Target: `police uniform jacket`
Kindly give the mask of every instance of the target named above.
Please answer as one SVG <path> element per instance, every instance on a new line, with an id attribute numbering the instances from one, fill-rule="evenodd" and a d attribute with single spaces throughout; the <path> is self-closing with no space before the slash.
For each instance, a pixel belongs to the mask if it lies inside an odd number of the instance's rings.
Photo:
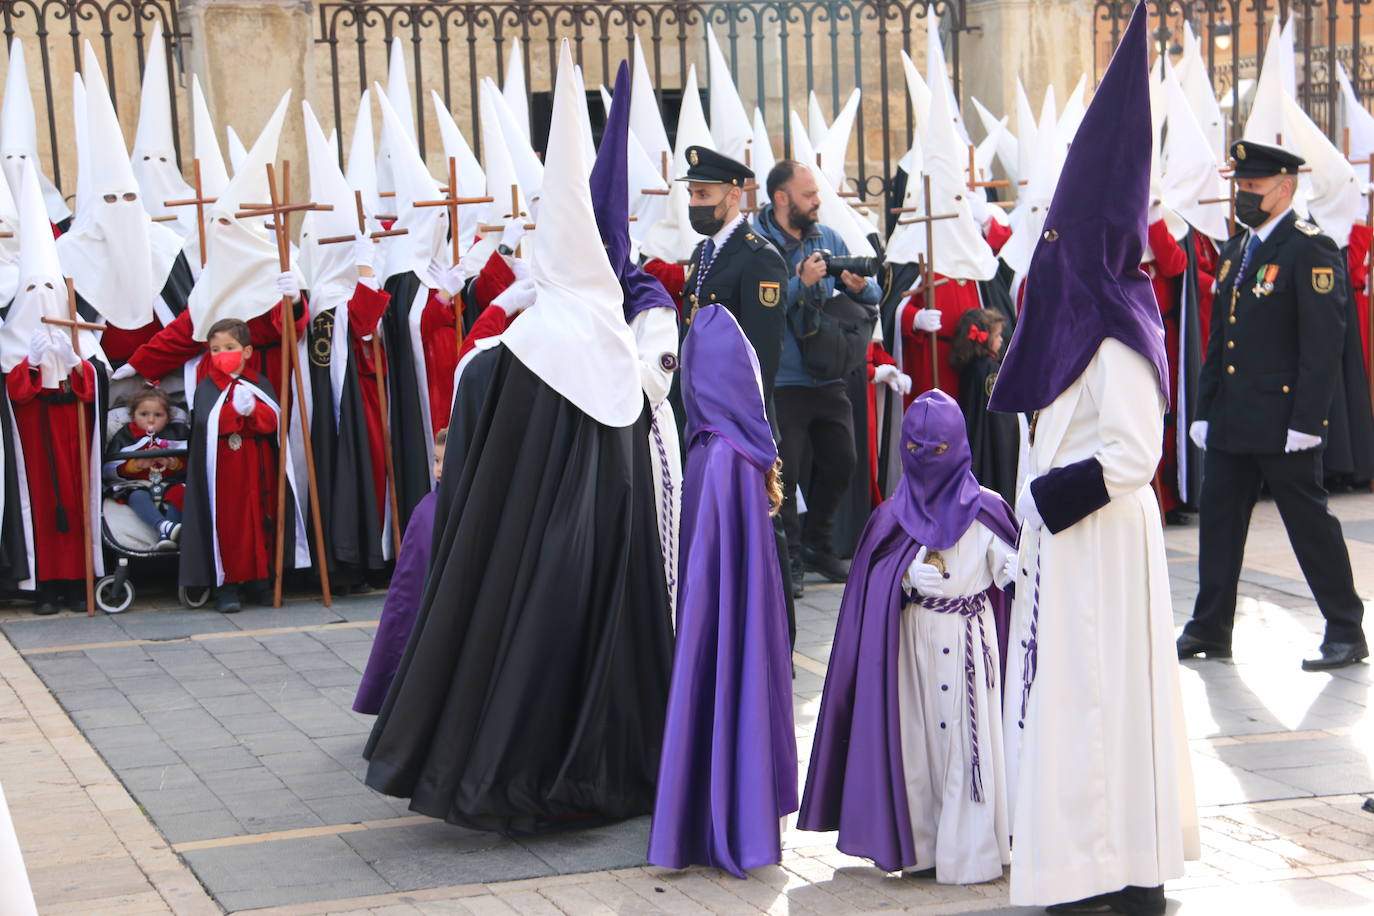
<path id="1" fill-rule="evenodd" d="M 757 355 L 763 382 L 765 402 L 771 404 L 772 393 L 781 358 L 785 325 L 784 295 L 788 277 L 787 265 L 776 249 L 750 226 L 747 219 L 742 220 L 717 251 L 698 287 L 698 282 L 705 239 L 694 251 L 685 277 L 684 302 L 690 319 L 698 307 L 713 304 L 723 304 L 736 318 Z"/>
<path id="2" fill-rule="evenodd" d="M 1325 437 L 1327 418 L 1340 368 L 1344 329 L 1350 291 L 1344 258 L 1336 242 L 1314 225 L 1289 212 L 1252 255 L 1237 283 L 1250 233 L 1246 231 L 1230 239 L 1220 254 L 1211 330 L 1200 381 L 1198 418 L 1209 421 L 1207 447 L 1235 453 L 1274 454 L 1284 452 L 1288 429 Z"/>

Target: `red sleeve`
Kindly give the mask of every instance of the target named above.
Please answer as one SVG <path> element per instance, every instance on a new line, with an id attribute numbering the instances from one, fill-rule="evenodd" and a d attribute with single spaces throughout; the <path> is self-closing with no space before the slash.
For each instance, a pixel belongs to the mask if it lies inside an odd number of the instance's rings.
<path id="1" fill-rule="evenodd" d="M 1348 269 L 1351 285 L 1354 290 L 1361 291 L 1366 287 L 1368 268 L 1368 254 L 1371 242 L 1371 230 L 1369 226 L 1356 225 L 1351 228 L 1348 244 Z"/>
<path id="2" fill-rule="evenodd" d="M 437 383 L 442 391 L 444 378 L 451 381 L 458 360 L 458 344 L 456 328 L 456 314 L 454 306 L 460 304 L 457 296 L 448 306 L 442 302 L 435 291 L 431 290 L 421 316 L 421 337 L 423 344 L 426 373 L 432 384 Z"/>
<path id="3" fill-rule="evenodd" d="M 390 294 L 382 290 L 372 288 L 359 282 L 355 288 L 353 295 L 348 304 L 348 329 L 352 340 L 356 343 L 362 343 L 364 339 L 376 333 L 378 324 L 390 300 Z"/>
<path id="4" fill-rule="evenodd" d="M 32 371 L 28 359 L 26 358 L 7 373 L 6 380 L 7 392 L 12 403 L 16 405 L 26 404 L 35 399 L 41 390 L 41 385 L 38 375 Z"/>
<path id="5" fill-rule="evenodd" d="M 70 383 L 73 394 L 82 401 L 89 403 L 94 401 L 96 389 L 96 378 L 94 369 L 90 362 L 84 360 L 71 372 Z"/>
<path id="6" fill-rule="evenodd" d="M 460 362 L 475 346 L 477 341 L 503 333 L 512 321 L 499 306 L 490 305 L 479 314 L 470 332 L 465 338 L 458 356 Z"/>
<path id="7" fill-rule="evenodd" d="M 672 298 L 679 311 L 682 311 L 682 295 L 684 290 L 686 270 L 684 266 L 670 263 L 655 258 L 647 260 L 643 267 L 645 272 L 659 280 Z"/>
<path id="8" fill-rule="evenodd" d="M 237 432 L 259 434 L 271 433 L 277 429 L 277 420 L 275 410 L 259 398 L 255 398 L 254 411 L 246 417 L 238 413 L 232 403 L 233 392 L 231 388 L 220 411 L 219 424 L 219 431 L 221 435 Z"/>
<path id="9" fill-rule="evenodd" d="M 995 254 L 999 254 L 1001 249 L 1011 237 L 1012 232 L 1011 228 L 1000 223 L 994 219 L 989 221 L 988 227 L 984 235 L 987 242 Z"/>
<path id="10" fill-rule="evenodd" d="M 192 338 L 193 329 L 190 311 L 186 310 L 134 351 L 127 362 L 146 379 L 160 379 L 179 368 L 205 350 L 205 344 Z"/>
<path id="11" fill-rule="evenodd" d="M 495 298 L 515 282 L 515 275 L 505 258 L 498 252 L 493 252 L 489 259 L 473 282 L 472 293 L 480 316 Z"/>
<path id="12" fill-rule="evenodd" d="M 1148 229 L 1148 237 L 1149 245 L 1154 255 L 1154 261 L 1157 273 L 1162 277 L 1169 278 L 1180 276 L 1187 268 L 1187 256 L 1169 231 L 1165 221 L 1161 219 L 1150 225 Z"/>
<path id="13" fill-rule="evenodd" d="M 869 361 L 873 366 L 886 365 L 896 365 L 895 359 L 889 354 L 881 343 L 877 341 L 873 341 L 870 345 L 869 352 Z"/>
<path id="14" fill-rule="evenodd" d="M 257 347 L 281 343 L 283 337 L 282 310 L 278 300 L 268 311 L 247 322 L 250 332 L 252 346 Z M 306 332 L 308 317 L 308 305 L 304 295 L 301 301 L 293 304 L 295 319 L 297 340 L 301 340 Z"/>

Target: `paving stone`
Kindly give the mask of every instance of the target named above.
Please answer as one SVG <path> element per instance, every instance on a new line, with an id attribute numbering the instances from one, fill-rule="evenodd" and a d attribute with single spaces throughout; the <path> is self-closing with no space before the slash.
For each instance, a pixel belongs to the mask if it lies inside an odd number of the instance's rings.
<path id="1" fill-rule="evenodd" d="M 231 733 L 239 737 L 272 733 L 287 732 L 299 734 L 292 724 L 274 712 L 260 713 L 262 712 L 245 714 L 217 714 L 216 719 Z"/>
<path id="2" fill-rule="evenodd" d="M 180 757 L 164 743 L 148 744 L 96 748 L 109 767 L 117 772 L 126 769 L 150 766 L 172 765 L 181 763 Z"/>
<path id="3" fill-rule="evenodd" d="M 160 734 L 167 737 L 186 732 L 206 730 L 218 728 L 220 724 L 216 719 L 198 705 L 192 708 L 164 710 L 152 710 L 144 713 L 144 720 Z"/>
<path id="4" fill-rule="evenodd" d="M 291 602 L 278 609 L 267 607 L 247 607 L 233 618 L 232 622 L 242 630 L 251 630 L 320 625 L 337 621 L 341 619 L 334 610 L 313 602 Z"/>
<path id="5" fill-rule="evenodd" d="M 200 634 L 225 632 L 236 628 L 224 615 L 204 610 L 169 609 L 147 614 L 121 615 L 118 622 L 125 635 L 121 638 L 160 640 L 178 639 Z"/>
<path id="6" fill-rule="evenodd" d="M 56 693 L 66 689 L 110 689 L 114 686 L 105 673 L 92 663 L 84 654 L 79 658 L 69 658 L 45 660 L 47 664 L 33 665 L 35 671 L 49 688 Z"/>
<path id="7" fill-rule="evenodd" d="M 204 787 L 199 778 L 186 764 L 171 764 L 173 765 L 139 767 L 122 770 L 119 774 L 120 781 L 131 791 L 161 791 L 169 789 Z"/>
<path id="8" fill-rule="evenodd" d="M 137 801 L 154 817 L 166 815 L 182 815 L 224 809 L 224 804 L 214 793 L 204 786 L 193 786 L 183 788 L 155 790 L 137 790 L 132 793 Z"/>
<path id="9" fill-rule="evenodd" d="M 239 716 L 273 712 L 273 707 L 245 686 L 245 693 L 241 694 L 204 697 L 200 697 L 200 706 L 214 716 Z"/>
<path id="10" fill-rule="evenodd" d="M 568 831 L 518 839 L 519 844 L 536 855 L 558 874 L 565 874 L 619 868 L 639 867 L 646 864 L 645 856 L 648 845 L 649 817 L 642 817 L 594 829 Z"/>
<path id="11" fill-rule="evenodd" d="M 228 745 L 202 749 L 180 751 L 180 755 L 189 767 L 202 777 L 212 773 L 222 773 L 260 767 L 258 759 L 236 742 L 228 732 L 220 729 L 232 742 Z"/>
<path id="12" fill-rule="evenodd" d="M 283 775 L 279 777 L 289 790 L 299 798 L 307 802 L 317 799 L 346 797 L 350 798 L 374 794 L 368 789 L 352 774 L 339 768 L 331 763 L 331 768 L 308 773 Z"/>
<path id="13" fill-rule="evenodd" d="M 396 812 L 388 800 L 367 789 L 365 794 L 320 798 L 305 800 L 304 804 L 325 823 L 332 824 L 357 823 L 367 821 L 388 819 L 396 816 Z"/>
<path id="14" fill-rule="evenodd" d="M 124 640 L 129 638 L 110 616 L 82 617 L 47 619 L 31 619 L 0 625 L 7 638 L 21 652 L 27 649 L 86 644 Z"/>
<path id="15" fill-rule="evenodd" d="M 338 764 L 332 757 L 317 749 L 307 740 L 305 749 L 277 753 L 257 754 L 259 763 L 278 776 L 288 776 L 338 770 Z"/>
<path id="16" fill-rule="evenodd" d="M 1289 767 L 1259 770 L 1258 774 L 1299 788 L 1313 795 L 1327 795 L 1374 792 L 1374 778 L 1368 760 L 1355 763 L 1335 765 L 1330 764 Z"/>
<path id="17" fill-rule="evenodd" d="M 231 673 L 227 671 L 212 678 L 188 680 L 184 678 L 181 683 L 186 692 L 197 699 L 239 697 L 251 695 L 251 689 Z"/>
<path id="18" fill-rule="evenodd" d="M 194 769 L 208 788 L 222 796 L 255 793 L 266 793 L 280 790 L 285 788 L 281 780 L 264 767 L 257 765 L 256 759 L 240 748 L 233 748 L 241 753 L 231 755 L 231 759 L 225 761 L 227 765 L 220 768 Z M 236 766 L 241 758 L 249 761 L 248 766 Z"/>
<path id="19" fill-rule="evenodd" d="M 250 789 L 238 792 L 230 791 L 232 787 L 216 793 L 226 809 L 251 833 L 263 833 L 325 825 L 326 821 L 311 810 L 310 805 L 297 798 L 286 788 L 266 789 Z"/>
<path id="20" fill-rule="evenodd" d="M 135 695 L 129 697 L 131 704 L 143 714 L 159 713 L 200 709 L 198 701 L 178 685 L 174 685 L 163 690 Z"/>
<path id="21" fill-rule="evenodd" d="M 317 646 L 318 651 L 298 652 L 286 653 L 279 656 L 284 664 L 294 671 L 303 675 L 307 672 L 343 669 L 352 670 L 352 666 L 345 662 L 332 651 L 321 647 Z"/>
<path id="22" fill-rule="evenodd" d="M 338 837 L 331 836 L 201 850 L 185 853 L 184 857 L 219 903 L 230 911 L 386 893 L 395 890 L 351 848 Z"/>
<path id="23" fill-rule="evenodd" d="M 266 757 L 315 750 L 315 745 L 310 739 L 298 731 L 292 729 L 287 731 L 271 732 L 245 735 L 240 738 L 243 747 L 265 762 Z"/>
<path id="24" fill-rule="evenodd" d="M 83 729 L 83 733 L 97 749 L 144 746 L 163 743 L 161 737 L 150 727 L 143 723 L 135 725 L 103 728 Z"/>
<path id="25" fill-rule="evenodd" d="M 320 689 L 320 693 L 333 698 L 333 695 L 326 693 L 325 688 L 338 687 L 347 687 L 350 693 L 355 693 L 361 677 L 360 671 L 347 663 L 334 667 L 303 671 L 301 676 L 314 686 Z"/>
<path id="26" fill-rule="evenodd" d="M 246 832 L 241 824 L 224 807 L 194 813 L 160 814 L 153 817 L 155 825 L 169 843 L 174 844 L 242 835 Z"/>
<path id="27" fill-rule="evenodd" d="M 433 823 L 406 827 L 363 831 L 341 835 L 341 839 L 351 847 L 397 890 L 416 890 L 427 887 L 504 881 L 552 875 L 554 871 L 549 865 L 525 849 L 493 834 L 475 832 L 441 823 Z"/>

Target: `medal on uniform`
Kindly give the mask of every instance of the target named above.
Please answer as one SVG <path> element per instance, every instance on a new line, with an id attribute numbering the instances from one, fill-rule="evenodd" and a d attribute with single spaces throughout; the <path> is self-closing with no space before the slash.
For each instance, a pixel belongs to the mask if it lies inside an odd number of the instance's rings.
<path id="1" fill-rule="evenodd" d="M 1253 293 L 1258 298 L 1272 293 L 1274 289 L 1274 283 L 1279 270 L 1278 265 L 1272 264 L 1263 266 L 1257 273 Z"/>
<path id="2" fill-rule="evenodd" d="M 236 432 L 230 434 L 227 438 L 227 443 L 230 450 L 236 452 L 242 448 L 242 438 L 240 434 Z"/>

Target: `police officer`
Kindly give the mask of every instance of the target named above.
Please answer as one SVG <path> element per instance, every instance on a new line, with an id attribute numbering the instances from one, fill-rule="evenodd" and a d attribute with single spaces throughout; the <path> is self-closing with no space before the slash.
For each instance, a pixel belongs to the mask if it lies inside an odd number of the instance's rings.
<path id="1" fill-rule="evenodd" d="M 744 184 L 753 179 L 753 172 L 745 165 L 705 147 L 693 146 L 687 150 L 688 172 L 681 180 L 688 182 L 690 223 L 695 231 L 706 237 L 695 249 L 685 275 L 684 302 L 689 318 L 699 305 L 722 304 L 734 314 L 759 360 L 769 417 L 773 417 L 773 388 L 781 357 L 785 324 L 783 298 L 789 270 L 779 253 L 767 240 L 752 230 L 740 207 Z"/>
<path id="2" fill-rule="evenodd" d="M 1319 658 L 1303 661 L 1303 670 L 1322 670 L 1353 664 L 1369 655 L 1362 627 L 1362 602 L 1355 592 L 1350 562 L 1339 521 L 1328 509 L 1321 462 L 1329 410 L 1338 373 L 1350 290 L 1344 258 L 1335 241 L 1291 210 L 1302 159 L 1280 148 L 1240 140 L 1232 146 L 1237 218 L 1251 228 L 1233 237 L 1221 252 L 1206 360 L 1201 375 L 1197 420 L 1189 430 L 1194 442 L 1205 451 L 1200 509 L 1199 590 L 1193 614 L 1177 644 L 1179 659 L 1198 656 L 1229 658 L 1237 591 L 1252 510 L 1264 482 L 1273 495 L 1299 563 L 1327 624 Z"/>

